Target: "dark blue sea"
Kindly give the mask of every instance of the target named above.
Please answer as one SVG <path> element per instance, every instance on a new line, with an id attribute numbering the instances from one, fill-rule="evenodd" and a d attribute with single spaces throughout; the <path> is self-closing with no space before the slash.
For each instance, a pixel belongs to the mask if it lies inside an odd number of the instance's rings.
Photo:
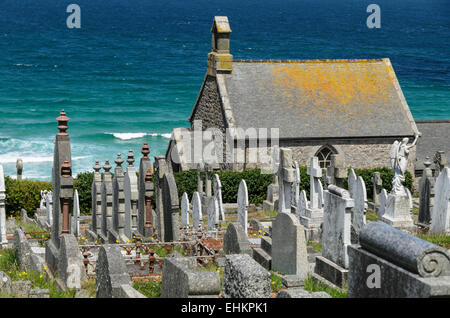
<path id="1" fill-rule="evenodd" d="M 450 119 L 450 0 L 341 0 L 220 0 L 72 0 L 68 1 L 36 0 L 0 0 L 0 162 L 4 167 L 6 174 L 15 175 L 15 161 L 19 156 L 24 162 L 25 178 L 50 179 L 54 138 L 57 131 L 55 119 L 63 108 L 71 119 L 69 123 L 74 173 L 90 170 L 96 160 L 113 160 L 119 152 L 125 157 L 129 148 L 137 154 L 136 166 L 141 155 L 140 148 L 144 140 L 151 145 L 151 156 L 164 155 L 173 127 L 188 127 L 187 119 L 198 94 L 206 70 L 207 56 L 211 46 L 211 26 L 214 15 L 228 15 L 231 26 L 231 52 L 236 59 L 252 59 L 390 58 L 415 120 Z M 81 29 L 69 29 L 66 25 L 66 8 L 73 2 L 81 7 Z M 381 9 L 381 29 L 369 29 L 366 25 L 367 5 L 377 3 Z"/>

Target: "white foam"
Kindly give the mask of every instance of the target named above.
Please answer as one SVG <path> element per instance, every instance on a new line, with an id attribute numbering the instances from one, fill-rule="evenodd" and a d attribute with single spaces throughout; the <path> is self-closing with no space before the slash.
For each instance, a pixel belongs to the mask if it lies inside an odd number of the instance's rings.
<path id="1" fill-rule="evenodd" d="M 117 138 L 121 140 L 128 140 L 142 138 L 146 136 L 150 136 L 155 137 L 160 136 L 164 138 L 170 139 L 171 137 L 171 133 L 142 133 L 138 132 L 140 133 L 104 133 L 106 134 L 110 134 Z"/>
<path id="2" fill-rule="evenodd" d="M 49 162 L 53 162 L 53 156 L 30 157 L 24 157 L 19 155 L 21 154 L 13 154 L 15 155 L 9 154 L 1 155 L 0 158 L 0 163 L 16 163 L 16 160 L 20 158 L 21 160 L 22 158 L 23 163 L 34 163 Z M 84 158 L 89 158 L 89 156 L 78 156 L 72 158 L 72 161 L 77 160 L 86 159 Z"/>

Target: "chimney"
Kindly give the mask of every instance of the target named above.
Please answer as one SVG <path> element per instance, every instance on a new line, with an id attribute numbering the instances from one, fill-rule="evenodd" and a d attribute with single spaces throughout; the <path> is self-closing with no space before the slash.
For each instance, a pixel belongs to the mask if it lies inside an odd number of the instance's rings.
<path id="1" fill-rule="evenodd" d="M 215 16 L 214 18 L 213 25 L 211 30 L 212 36 L 212 51 L 208 55 L 208 75 L 214 76 L 219 73 L 231 74 L 232 70 L 232 56 L 230 53 L 230 42 L 229 38 L 231 31 L 228 19 L 226 16 Z"/>

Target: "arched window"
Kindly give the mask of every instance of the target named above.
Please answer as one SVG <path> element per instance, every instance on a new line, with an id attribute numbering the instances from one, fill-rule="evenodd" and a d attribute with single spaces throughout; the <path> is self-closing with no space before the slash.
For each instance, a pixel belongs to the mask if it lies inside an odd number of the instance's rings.
<path id="1" fill-rule="evenodd" d="M 324 146 L 318 151 L 316 155 L 318 158 L 319 164 L 321 168 L 327 168 L 331 163 L 331 155 L 334 153 L 333 150 L 326 146 Z"/>

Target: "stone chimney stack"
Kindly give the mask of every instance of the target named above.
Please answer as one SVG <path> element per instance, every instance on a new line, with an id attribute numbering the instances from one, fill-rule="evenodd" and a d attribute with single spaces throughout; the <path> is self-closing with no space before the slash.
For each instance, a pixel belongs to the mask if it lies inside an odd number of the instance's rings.
<path id="1" fill-rule="evenodd" d="M 229 39 L 231 31 L 228 19 L 226 16 L 215 16 L 214 18 L 213 25 L 211 30 L 212 36 L 212 51 L 208 55 L 208 75 L 214 76 L 218 73 L 223 73 L 228 74 L 232 72 L 232 56 L 230 53 L 230 39 Z"/>

